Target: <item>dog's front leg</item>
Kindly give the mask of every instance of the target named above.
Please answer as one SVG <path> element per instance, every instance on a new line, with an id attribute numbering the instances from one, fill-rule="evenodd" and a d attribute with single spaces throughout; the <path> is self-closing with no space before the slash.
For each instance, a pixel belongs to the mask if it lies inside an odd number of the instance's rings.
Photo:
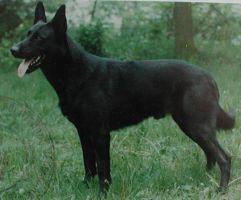
<path id="1" fill-rule="evenodd" d="M 110 146 L 110 135 L 109 131 L 105 130 L 102 130 L 98 133 L 97 133 L 94 139 L 96 153 L 97 169 L 99 178 L 100 190 L 101 193 L 105 193 L 106 194 L 109 188 L 110 182 L 111 184 L 110 165 L 110 152 L 109 154 Z"/>
<path id="2" fill-rule="evenodd" d="M 74 120 L 71 120 L 71 118 L 68 119 L 74 124 L 77 129 L 81 144 L 82 148 L 84 164 L 85 170 L 84 183 L 88 184 L 88 183 L 97 173 L 96 163 L 95 154 L 95 150 L 93 140 L 89 132 L 86 128 L 81 126 L 79 123 Z"/>
<path id="3" fill-rule="evenodd" d="M 96 163 L 95 156 L 94 145 L 90 137 L 79 132 L 80 139 L 83 153 L 84 164 L 85 170 L 84 182 L 87 183 L 97 174 Z"/>

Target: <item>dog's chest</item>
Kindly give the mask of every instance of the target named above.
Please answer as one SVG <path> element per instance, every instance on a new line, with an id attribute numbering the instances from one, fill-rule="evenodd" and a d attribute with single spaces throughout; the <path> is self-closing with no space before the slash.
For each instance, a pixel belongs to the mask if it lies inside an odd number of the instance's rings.
<path id="1" fill-rule="evenodd" d="M 74 122 L 78 121 L 78 124 L 81 121 L 92 121 L 96 118 L 101 118 L 103 117 L 103 113 L 107 112 L 107 108 L 106 104 L 105 99 L 103 96 L 102 92 L 98 92 L 97 90 L 80 90 L 74 91 L 68 90 L 68 92 L 64 94 L 65 95 L 59 97 L 59 106 L 63 115 L 67 118 L 72 122 L 74 123 Z"/>
<path id="2" fill-rule="evenodd" d="M 59 106 L 63 115 L 72 121 L 72 120 L 70 119 L 75 118 L 79 115 L 80 115 L 81 109 L 80 109 L 82 106 L 81 98 L 77 98 L 76 96 L 73 96 L 69 94 L 65 94 L 59 98 Z"/>

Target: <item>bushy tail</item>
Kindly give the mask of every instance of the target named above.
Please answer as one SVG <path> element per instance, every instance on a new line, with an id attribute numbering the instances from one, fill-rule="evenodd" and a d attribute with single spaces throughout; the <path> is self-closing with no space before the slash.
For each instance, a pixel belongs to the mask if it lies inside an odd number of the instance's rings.
<path id="1" fill-rule="evenodd" d="M 235 116 L 234 112 L 229 114 L 224 111 L 221 107 L 219 107 L 219 111 L 217 117 L 217 122 L 216 126 L 218 130 L 219 129 L 228 130 L 233 128 L 235 124 Z"/>

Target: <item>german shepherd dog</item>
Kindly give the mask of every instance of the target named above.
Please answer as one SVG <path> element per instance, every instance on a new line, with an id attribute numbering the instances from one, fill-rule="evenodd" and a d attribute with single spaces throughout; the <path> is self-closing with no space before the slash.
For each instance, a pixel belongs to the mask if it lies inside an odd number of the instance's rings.
<path id="1" fill-rule="evenodd" d="M 36 6 L 34 24 L 29 30 L 25 39 L 12 47 L 11 51 L 14 57 L 23 59 L 18 69 L 18 76 L 23 77 L 25 73 L 30 73 L 40 68 L 47 79 L 57 93 L 59 100 L 59 105 L 64 116 L 75 125 L 79 135 L 83 152 L 85 172 L 84 182 L 89 182 L 97 173 L 99 178 L 100 191 L 105 193 L 108 189 L 111 182 L 110 167 L 110 131 L 136 124 L 149 117 L 157 119 L 163 118 L 166 114 L 170 114 L 183 132 L 201 147 L 207 157 L 207 168 L 211 169 L 217 161 L 221 171 L 220 189 L 225 189 L 228 185 L 230 176 L 231 158 L 222 148 L 216 138 L 216 130 L 222 129 L 226 130 L 234 127 L 235 117 L 225 112 L 219 105 L 219 94 L 217 86 L 213 78 L 204 70 L 180 60 L 120 61 L 96 56 L 87 52 L 72 39 L 67 33 L 67 24 L 64 4 L 59 8 L 51 21 L 47 23 L 43 3 L 39 2 Z"/>

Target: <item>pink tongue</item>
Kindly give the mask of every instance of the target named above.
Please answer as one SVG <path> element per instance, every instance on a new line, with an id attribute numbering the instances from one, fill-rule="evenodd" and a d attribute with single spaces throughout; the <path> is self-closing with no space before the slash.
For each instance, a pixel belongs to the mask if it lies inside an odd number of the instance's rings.
<path id="1" fill-rule="evenodd" d="M 19 66 L 18 69 L 18 75 L 21 79 L 23 77 L 28 69 L 29 66 L 32 60 L 26 61 L 27 60 L 23 60 Z"/>

